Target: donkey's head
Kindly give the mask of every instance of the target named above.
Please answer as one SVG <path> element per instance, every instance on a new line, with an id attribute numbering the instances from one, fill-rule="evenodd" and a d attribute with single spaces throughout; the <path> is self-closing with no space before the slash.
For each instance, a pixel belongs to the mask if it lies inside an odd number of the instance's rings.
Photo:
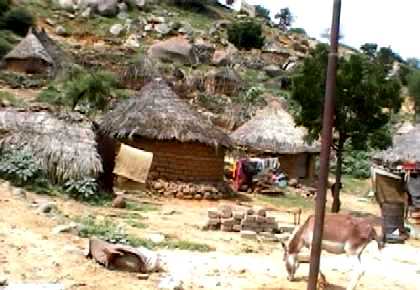
<path id="1" fill-rule="evenodd" d="M 288 277 L 286 278 L 290 281 L 292 281 L 294 280 L 294 276 L 299 266 L 299 262 L 297 257 L 297 253 L 290 253 L 288 246 L 283 242 L 281 242 L 282 246 L 283 246 L 284 252 L 283 261 L 284 259 L 286 269 L 288 273 Z"/>

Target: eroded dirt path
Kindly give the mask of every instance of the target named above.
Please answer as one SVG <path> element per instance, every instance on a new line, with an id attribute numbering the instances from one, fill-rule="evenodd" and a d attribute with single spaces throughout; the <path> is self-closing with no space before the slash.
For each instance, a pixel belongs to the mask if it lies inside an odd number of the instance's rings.
<path id="1" fill-rule="evenodd" d="M 1 185 L 0 208 L 0 275 L 11 283 L 22 282 L 62 283 L 69 289 L 116 289 L 155 289 L 163 277 L 170 275 L 184 281 L 184 289 L 306 289 L 305 278 L 308 272 L 308 265 L 302 265 L 297 274 L 301 281 L 291 283 L 286 280 L 286 274 L 282 262 L 283 252 L 278 244 L 241 240 L 238 233 L 202 232 L 198 228 L 205 218 L 208 207 L 218 205 L 213 203 L 188 202 L 178 201 L 164 202 L 159 211 L 146 213 L 148 228 L 139 231 L 139 235 L 157 231 L 180 238 L 207 243 L 216 249 L 212 252 L 206 253 L 166 250 L 159 251 L 166 265 L 167 273 L 152 274 L 148 280 L 139 280 L 135 274 L 109 271 L 82 255 L 87 241 L 71 234 L 52 234 L 51 229 L 62 222 L 58 216 L 39 213 L 36 208 L 31 207 L 31 200 L 47 199 L 30 193 L 25 201 Z M 363 256 L 366 271 L 358 289 L 370 290 L 389 289 L 400 289 L 413 290 L 420 289 L 420 249 L 418 244 L 389 245 L 379 254 L 375 243 L 371 243 Z M 322 269 L 331 285 L 328 289 L 345 289 L 348 273 L 351 268 L 351 261 L 345 256 L 324 255 L 322 261 Z M 122 211 L 103 207 L 91 207 L 69 200 L 54 198 L 59 210 L 64 216 L 89 214 L 117 216 Z M 279 219 L 289 220 L 289 216 L 277 213 Z M 166 215 L 167 211 L 174 211 L 174 214 Z"/>

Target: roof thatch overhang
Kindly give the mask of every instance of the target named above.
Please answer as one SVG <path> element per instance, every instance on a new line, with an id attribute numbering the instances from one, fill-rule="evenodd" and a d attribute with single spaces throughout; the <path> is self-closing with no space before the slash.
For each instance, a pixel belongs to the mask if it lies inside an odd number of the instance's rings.
<path id="1" fill-rule="evenodd" d="M 51 180 L 55 182 L 62 182 L 69 179 L 73 179 L 77 180 L 86 177 L 96 178 L 102 171 L 102 162 L 97 150 L 96 136 L 93 127 L 92 123 L 81 115 L 76 113 L 53 113 L 45 111 L 35 112 L 6 109 L 0 111 L 0 150 L 24 150 L 32 154 L 35 160 L 45 172 L 47 172 Z"/>
<path id="2" fill-rule="evenodd" d="M 203 117 L 193 109 L 183 100 L 178 97 L 165 81 L 159 79 L 155 79 L 142 88 L 137 95 L 121 102 L 111 111 L 104 115 L 100 127 L 101 132 L 120 140 L 136 137 L 141 137 L 156 140 L 174 140 L 185 143 L 188 142 L 197 142 L 215 147 L 222 146 L 227 148 L 231 147 L 230 137 Z"/>
<path id="3" fill-rule="evenodd" d="M 279 154 L 319 153 L 320 149 L 319 142 L 310 143 L 306 141 L 306 136 L 307 132 L 305 128 L 300 127 L 296 127 L 293 117 L 285 110 L 277 108 L 271 108 L 267 108 L 257 113 L 256 116 L 233 132 L 230 136 L 235 144 L 246 148 L 250 151 L 257 152 L 261 152 Z"/>

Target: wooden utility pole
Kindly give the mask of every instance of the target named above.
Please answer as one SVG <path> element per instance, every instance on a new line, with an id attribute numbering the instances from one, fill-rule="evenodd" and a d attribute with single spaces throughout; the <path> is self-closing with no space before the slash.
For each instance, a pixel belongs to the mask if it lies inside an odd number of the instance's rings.
<path id="1" fill-rule="evenodd" d="M 314 231 L 311 249 L 310 270 L 307 290 L 316 290 L 319 271 L 321 248 L 325 215 L 326 194 L 328 181 L 329 163 L 332 140 L 332 135 L 335 111 L 336 71 L 337 73 L 338 47 L 338 42 L 340 22 L 341 0 L 334 0 L 332 24 L 330 39 L 330 51 L 328 61 L 328 65 L 326 85 L 326 90 L 324 108 L 322 133 L 320 163 L 319 186 L 316 198 L 315 219 Z"/>

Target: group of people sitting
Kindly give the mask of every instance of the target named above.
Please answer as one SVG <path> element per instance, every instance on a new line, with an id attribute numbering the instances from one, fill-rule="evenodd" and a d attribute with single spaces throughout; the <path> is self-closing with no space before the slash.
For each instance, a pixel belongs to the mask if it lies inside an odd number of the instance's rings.
<path id="1" fill-rule="evenodd" d="M 282 187 L 282 188 L 287 186 L 287 175 L 281 170 L 279 162 L 277 158 L 243 158 L 238 160 L 234 163 L 233 170 L 233 181 L 235 190 L 240 191 L 254 191 L 255 185 L 258 180 L 264 180 L 264 182 L 269 184 L 273 186 Z"/>

